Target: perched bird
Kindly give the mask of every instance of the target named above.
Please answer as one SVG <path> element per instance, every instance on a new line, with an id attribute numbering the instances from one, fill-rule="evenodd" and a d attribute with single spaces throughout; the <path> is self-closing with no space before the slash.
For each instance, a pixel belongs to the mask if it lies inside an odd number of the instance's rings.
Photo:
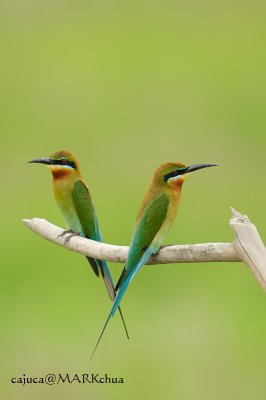
<path id="1" fill-rule="evenodd" d="M 66 242 L 74 235 L 79 235 L 97 241 L 102 242 L 102 238 L 94 206 L 88 188 L 81 175 L 78 162 L 72 153 L 62 150 L 52 154 L 49 158 L 39 158 L 28 162 L 31 163 L 47 164 L 53 175 L 53 187 L 56 201 L 64 217 L 68 230 L 63 232 L 62 236 L 67 233 L 72 233 L 66 238 Z M 86 257 L 97 277 L 101 273 L 111 300 L 114 301 L 116 296 L 113 281 L 106 261 L 99 260 L 88 257 Z M 119 310 L 127 337 L 129 337 L 126 325 L 120 307 Z"/>
<path id="2" fill-rule="evenodd" d="M 198 164 L 189 166 L 179 163 L 166 163 L 159 166 L 155 172 L 149 189 L 144 198 L 139 211 L 133 236 L 129 250 L 128 257 L 122 273 L 115 288 L 117 295 L 105 324 L 97 342 L 91 357 L 92 358 L 95 352 L 111 316 L 114 315 L 129 284 L 140 269 L 149 259 L 154 254 L 158 253 L 161 245 L 175 218 L 180 201 L 183 182 L 186 178 L 188 173 L 207 167 L 216 166 L 216 164 Z"/>

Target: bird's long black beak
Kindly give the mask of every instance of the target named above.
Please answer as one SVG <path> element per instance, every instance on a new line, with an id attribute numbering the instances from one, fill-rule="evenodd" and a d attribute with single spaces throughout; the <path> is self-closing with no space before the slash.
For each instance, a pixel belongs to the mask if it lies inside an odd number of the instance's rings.
<path id="1" fill-rule="evenodd" d="M 209 167 L 218 166 L 217 164 L 193 164 L 195 165 L 188 166 L 185 171 L 185 173 L 188 173 L 193 172 L 200 169 Z"/>
<path id="2" fill-rule="evenodd" d="M 35 159 L 28 162 L 29 163 L 40 163 L 48 165 L 51 165 L 53 163 L 51 159 L 43 158 L 38 158 L 40 159 Z"/>

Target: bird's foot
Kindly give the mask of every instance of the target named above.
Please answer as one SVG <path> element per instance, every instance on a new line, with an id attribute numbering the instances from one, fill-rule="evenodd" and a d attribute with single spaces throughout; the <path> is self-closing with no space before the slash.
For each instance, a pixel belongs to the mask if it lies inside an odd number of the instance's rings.
<path id="1" fill-rule="evenodd" d="M 77 236 L 81 236 L 81 234 L 79 231 L 78 233 L 71 231 L 72 233 L 65 238 L 64 243 L 65 246 L 68 245 L 69 242 L 72 237 Z"/>
<path id="2" fill-rule="evenodd" d="M 64 245 L 67 245 L 70 239 L 75 236 L 81 236 L 81 233 L 79 232 L 77 233 L 72 230 L 67 230 L 63 231 L 60 235 L 59 234 L 57 238 L 59 238 L 65 236 L 66 234 L 70 234 L 65 238 L 64 242 Z"/>
<path id="3" fill-rule="evenodd" d="M 162 245 L 159 250 L 164 248 L 167 247 L 174 246 L 172 244 L 168 244 L 166 245 Z"/>
<path id="4" fill-rule="evenodd" d="M 65 236 L 65 235 L 71 233 L 69 234 L 73 234 L 75 232 L 72 230 L 64 230 L 62 233 L 57 236 L 57 238 L 59 238 Z"/>
<path id="5" fill-rule="evenodd" d="M 160 246 L 160 247 L 157 251 L 152 254 L 155 255 L 159 255 L 157 254 L 161 251 L 160 250 L 166 247 L 169 247 L 173 245 L 164 245 Z"/>

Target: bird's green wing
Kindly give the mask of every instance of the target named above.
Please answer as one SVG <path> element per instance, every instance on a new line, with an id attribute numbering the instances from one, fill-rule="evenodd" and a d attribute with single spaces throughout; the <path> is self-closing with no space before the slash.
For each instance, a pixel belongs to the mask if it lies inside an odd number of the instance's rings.
<path id="1" fill-rule="evenodd" d="M 121 286 L 124 281 L 131 272 L 137 265 L 141 258 L 152 243 L 156 235 L 160 229 L 167 215 L 169 204 L 169 199 L 165 193 L 159 195 L 152 201 L 148 204 L 144 210 L 139 222 L 136 227 L 131 244 L 129 252 L 128 258 L 123 271 L 116 286 L 116 290 Z"/>
<path id="2" fill-rule="evenodd" d="M 82 227 L 83 233 L 87 238 L 94 240 L 101 241 L 101 237 L 99 229 L 98 222 L 95 211 L 89 191 L 85 183 L 81 180 L 77 180 L 74 185 L 72 192 L 72 196 L 74 205 L 80 221 Z"/>
<path id="3" fill-rule="evenodd" d="M 82 180 L 77 180 L 74 185 L 72 192 L 72 199 L 82 227 L 83 233 L 87 238 L 98 241 L 101 241 L 101 235 L 99 229 L 98 222 L 92 201 L 90 195 L 88 188 Z M 97 261 L 89 257 L 86 257 L 96 275 L 99 276 L 99 271 Z"/>

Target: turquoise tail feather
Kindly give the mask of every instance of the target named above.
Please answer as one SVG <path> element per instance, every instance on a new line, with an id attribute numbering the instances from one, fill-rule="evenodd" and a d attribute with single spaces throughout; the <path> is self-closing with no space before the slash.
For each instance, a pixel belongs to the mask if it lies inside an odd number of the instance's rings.
<path id="1" fill-rule="evenodd" d="M 129 284 L 135 275 L 145 263 L 149 260 L 150 256 L 154 253 L 154 249 L 153 247 L 149 247 L 145 252 L 139 261 L 131 272 L 127 277 L 119 289 L 117 293 L 110 312 L 105 323 L 103 328 L 100 334 L 98 339 L 91 356 L 91 360 L 92 360 L 95 353 L 103 335 L 110 320 L 114 315 L 118 308 L 121 313 L 120 307 L 120 303 L 126 291 Z"/>
<path id="2" fill-rule="evenodd" d="M 126 291 L 129 284 L 132 280 L 136 274 L 141 268 L 149 259 L 154 252 L 154 249 L 151 245 L 145 252 L 139 261 L 129 274 L 121 286 L 118 291 L 114 302 L 111 311 L 111 312 L 112 317 L 115 313 Z"/>
<path id="3" fill-rule="evenodd" d="M 102 276 L 110 298 L 113 302 L 114 301 L 116 297 L 116 293 L 115 293 L 113 281 L 107 262 L 104 260 L 93 259 L 97 266 L 99 271 L 100 271 Z M 129 335 L 127 327 L 124 318 L 121 308 L 119 306 L 119 312 L 124 328 L 127 337 L 129 340 Z"/>

